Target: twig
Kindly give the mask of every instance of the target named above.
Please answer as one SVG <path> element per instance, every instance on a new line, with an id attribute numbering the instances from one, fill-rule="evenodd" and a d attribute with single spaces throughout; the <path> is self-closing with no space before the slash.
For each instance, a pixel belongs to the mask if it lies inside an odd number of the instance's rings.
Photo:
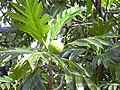
<path id="1" fill-rule="evenodd" d="M 63 28 L 70 28 L 78 26 L 82 26 L 87 25 L 89 26 L 93 24 L 91 23 L 83 23 L 79 24 L 76 24 L 68 26 L 64 26 Z"/>
<path id="2" fill-rule="evenodd" d="M 18 31 L 16 31 L 15 35 L 12 40 L 8 41 L 8 43 L 11 43 L 15 41 L 18 35 Z"/>
<path id="3" fill-rule="evenodd" d="M 104 15 L 103 17 L 102 8 L 101 10 L 102 4 L 101 5 L 102 1 L 103 0 L 91 0 L 94 5 L 94 6 L 96 9 L 96 10 L 100 17 L 104 19 L 105 21 Z"/>
<path id="4" fill-rule="evenodd" d="M 120 11 L 108 11 L 105 13 L 110 14 L 116 14 L 120 13 Z"/>
<path id="5" fill-rule="evenodd" d="M 7 31 L 11 33 L 15 33 L 18 32 L 14 29 L 9 27 L 0 27 L 0 33 L 6 32 Z"/>
<path id="6" fill-rule="evenodd" d="M 64 74 L 62 74 L 61 78 L 60 85 L 56 88 L 53 90 L 58 90 L 62 87 L 64 79 Z"/>

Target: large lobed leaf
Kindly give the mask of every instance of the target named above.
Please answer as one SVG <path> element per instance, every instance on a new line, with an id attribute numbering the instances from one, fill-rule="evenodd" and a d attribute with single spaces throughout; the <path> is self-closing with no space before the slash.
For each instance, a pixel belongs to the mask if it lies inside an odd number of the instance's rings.
<path id="1" fill-rule="evenodd" d="M 72 7 L 66 10 L 65 10 L 61 13 L 57 14 L 57 15 L 56 19 L 53 19 L 51 24 L 51 28 L 50 32 L 51 36 L 51 40 L 55 38 L 55 37 L 59 32 L 63 26 L 69 22 L 70 20 L 81 12 L 83 11 L 78 7 L 76 6 L 74 7 Z"/>
<path id="2" fill-rule="evenodd" d="M 90 47 L 95 46 L 96 48 L 96 52 L 100 51 L 99 50 L 99 49 L 103 49 L 104 46 L 111 46 L 109 41 L 106 40 L 98 37 L 87 37 L 89 38 L 79 39 L 78 39 L 72 42 L 67 44 L 66 47 L 71 46 L 85 47 Z M 68 51 L 72 51 L 73 52 L 71 48 L 70 50 L 66 50 Z M 78 49 L 77 48 L 77 50 L 78 50 Z"/>
<path id="3" fill-rule="evenodd" d="M 109 33 L 111 29 L 114 24 L 111 20 L 106 22 L 104 22 L 102 18 L 97 18 L 96 21 L 93 21 L 93 24 L 91 28 L 89 28 L 90 33 L 94 36 L 101 36 L 106 34 Z"/>
<path id="4" fill-rule="evenodd" d="M 38 41 L 45 42 L 46 37 L 44 37 L 46 33 L 47 35 L 48 31 L 49 33 L 50 27 L 47 23 L 50 19 L 50 16 L 48 14 L 44 14 L 43 17 L 41 16 L 43 9 L 42 2 L 39 3 L 37 0 L 25 0 L 27 1 L 20 0 L 16 0 L 21 4 L 17 4 L 12 2 L 10 3 L 21 13 L 16 12 L 16 13 L 11 12 L 7 12 L 8 15 L 14 19 L 18 21 L 18 23 L 12 23 L 12 26 L 16 28 L 17 29 L 21 30 L 28 33 L 34 38 L 38 40 Z"/>

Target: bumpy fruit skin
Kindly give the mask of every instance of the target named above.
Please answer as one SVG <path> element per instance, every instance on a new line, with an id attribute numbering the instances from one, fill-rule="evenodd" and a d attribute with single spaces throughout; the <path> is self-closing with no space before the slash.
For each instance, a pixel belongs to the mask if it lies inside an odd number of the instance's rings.
<path id="1" fill-rule="evenodd" d="M 57 40 L 52 40 L 49 45 L 48 48 L 51 53 L 56 54 L 60 54 L 62 51 L 64 47 L 64 45 L 62 44 L 63 43 Z"/>

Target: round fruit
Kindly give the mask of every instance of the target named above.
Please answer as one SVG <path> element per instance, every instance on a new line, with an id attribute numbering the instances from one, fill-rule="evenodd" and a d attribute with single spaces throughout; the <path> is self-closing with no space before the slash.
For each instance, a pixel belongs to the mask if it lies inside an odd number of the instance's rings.
<path id="1" fill-rule="evenodd" d="M 48 48 L 51 53 L 56 54 L 60 54 L 62 51 L 64 47 L 64 45 L 62 44 L 63 43 L 57 40 L 52 40 L 49 45 Z"/>

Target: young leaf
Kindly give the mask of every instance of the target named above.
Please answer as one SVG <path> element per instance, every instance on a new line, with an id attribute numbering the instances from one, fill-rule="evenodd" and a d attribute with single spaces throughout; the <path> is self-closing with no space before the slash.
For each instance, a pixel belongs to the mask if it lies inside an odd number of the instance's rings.
<path id="1" fill-rule="evenodd" d="M 21 6 L 15 3 L 11 2 L 12 5 L 20 12 L 24 15 L 27 16 L 25 12 L 25 9 Z"/>
<path id="2" fill-rule="evenodd" d="M 40 18 L 41 15 L 43 10 L 42 2 L 38 3 L 40 4 L 37 4 L 35 12 L 36 16 L 35 15 L 36 19 Z"/>
<path id="3" fill-rule="evenodd" d="M 17 0 L 19 3 L 20 4 L 25 8 L 26 8 L 25 2 L 27 1 L 23 0 L 25 1 L 21 0 Z"/>
<path id="4" fill-rule="evenodd" d="M 26 0 L 26 5 L 29 11 L 31 12 L 32 10 L 31 11 L 33 0 Z"/>
<path id="5" fill-rule="evenodd" d="M 27 19 L 23 16 L 17 13 L 9 12 L 5 13 L 7 14 L 14 19 L 15 19 L 21 22 L 26 23 Z"/>
<path id="6" fill-rule="evenodd" d="M 57 34 L 58 34 L 62 27 L 66 24 L 74 17 L 80 13 L 81 11 L 79 7 L 71 7 L 70 9 L 66 10 L 65 9 L 61 15 L 61 13 L 57 14 L 57 18 L 55 20 L 51 20 L 53 21 L 51 24 L 51 31 L 50 29 L 51 36 L 51 40 L 53 40 Z"/>
<path id="7" fill-rule="evenodd" d="M 7 14 L 14 19 L 19 21 L 18 23 L 20 24 L 14 23 L 16 24 L 12 24 L 12 26 L 23 31 L 28 33 L 34 38 L 46 45 L 45 43 L 47 38 L 46 38 L 48 31 L 49 33 L 50 27 L 47 23 L 50 19 L 50 16 L 48 14 L 44 14 L 42 18 L 41 16 L 43 9 L 42 2 L 39 3 L 37 0 L 26 0 L 23 2 L 22 0 L 18 0 L 18 1 L 20 4 L 13 3 L 13 2 L 11 3 L 21 14 L 18 14 L 18 12 L 14 13 L 12 12 L 8 12 Z M 24 15 L 21 15 L 22 13 Z"/>

